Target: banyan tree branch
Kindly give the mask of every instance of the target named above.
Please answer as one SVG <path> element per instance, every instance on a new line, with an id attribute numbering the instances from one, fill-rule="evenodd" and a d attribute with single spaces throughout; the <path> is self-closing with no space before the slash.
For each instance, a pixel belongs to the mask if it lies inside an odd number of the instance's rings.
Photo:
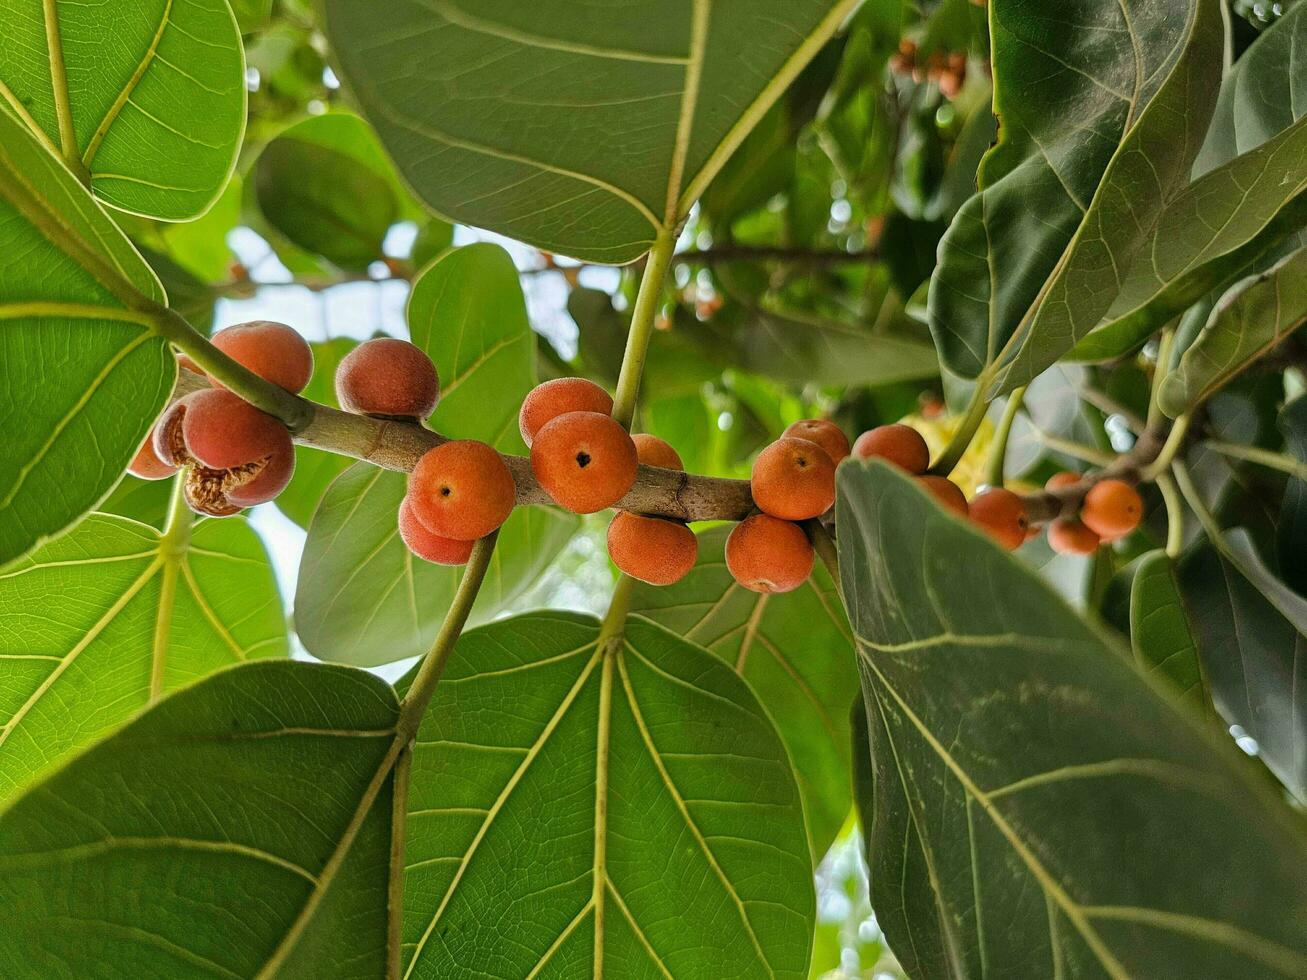
<path id="1" fill-rule="evenodd" d="M 313 413 L 308 423 L 293 435 L 297 443 L 366 461 L 386 469 L 409 473 L 428 450 L 450 440 L 414 422 L 382 419 L 348 413 L 309 401 Z M 641 464 L 634 487 L 615 505 L 621 509 L 685 521 L 741 520 L 754 509 L 748 481 L 701 476 Z M 518 505 L 549 505 L 554 503 L 536 480 L 527 457 L 503 454 L 515 480 Z M 206 378 L 182 369 L 174 395 L 177 399 L 207 385 Z"/>
<path id="2" fill-rule="evenodd" d="M 293 435 L 297 443 L 369 462 L 377 466 L 399 472 L 410 472 L 428 450 L 450 440 L 414 422 L 382 419 L 348 413 L 301 399 L 312 410 L 309 422 Z M 695 475 L 641 464 L 634 487 L 615 505 L 620 509 L 685 521 L 741 520 L 755 510 L 748 481 Z M 1135 483 L 1160 454 L 1168 436 L 1166 429 L 1151 429 L 1143 432 L 1132 449 L 1104 468 L 1087 474 L 1080 482 L 1055 491 L 1042 491 L 1023 495 L 1028 518 L 1035 525 L 1075 513 L 1089 487 L 1103 479 L 1113 478 Z M 528 457 L 505 454 L 504 458 L 514 477 L 519 505 L 549 505 L 553 502 L 534 477 Z M 206 378 L 183 368 L 174 395 L 176 399 L 208 385 Z"/>

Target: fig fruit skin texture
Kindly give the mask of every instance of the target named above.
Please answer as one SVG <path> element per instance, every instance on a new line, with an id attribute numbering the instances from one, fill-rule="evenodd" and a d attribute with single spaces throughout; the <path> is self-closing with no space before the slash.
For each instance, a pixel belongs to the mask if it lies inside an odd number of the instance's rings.
<path id="1" fill-rule="evenodd" d="M 698 537 L 684 524 L 676 521 L 619 511 L 609 526 L 607 537 L 608 552 L 615 565 L 626 575 L 655 586 L 670 585 L 680 580 L 693 569 L 698 553 Z"/>
<path id="2" fill-rule="evenodd" d="M 613 401 L 608 392 L 593 382 L 582 378 L 566 377 L 544 382 L 532 390 L 524 400 L 519 412 L 519 427 L 522 438 L 528 447 L 532 446 L 535 436 L 544 425 L 561 415 L 572 412 L 592 412 L 604 415 L 612 415 Z"/>
<path id="3" fill-rule="evenodd" d="M 764 513 L 751 516 L 736 525 L 728 537 L 725 548 L 725 557 L 728 569 L 737 582 L 746 589 L 763 594 L 784 593 L 798 588 L 808 579 L 813 567 L 815 553 L 806 535 L 797 524 L 776 518 Z"/>
<path id="4" fill-rule="evenodd" d="M 183 486 L 185 502 L 196 512 L 215 517 L 230 516 L 247 507 L 270 501 L 286 487 L 292 475 L 295 463 L 294 446 L 290 434 L 277 418 L 262 412 L 225 389 L 209 388 L 191 393 L 168 407 L 155 427 L 151 447 L 160 464 L 187 468 Z"/>
<path id="5" fill-rule="evenodd" d="M 939 504 L 965 518 L 969 513 L 969 506 L 964 493 L 957 485 L 945 477 L 930 475 L 916 477 L 920 484 L 934 496 Z"/>
<path id="6" fill-rule="evenodd" d="M 510 514 L 516 502 L 516 486 L 509 468 L 497 451 L 485 443 L 471 440 L 454 440 L 435 447 L 424 454 L 410 475 L 408 493 L 414 516 L 431 532 L 441 537 L 473 542 L 499 528 Z"/>
<path id="7" fill-rule="evenodd" d="M 568 412 L 549 421 L 534 436 L 530 458 L 533 473 L 542 487 L 556 503 L 576 513 L 593 513 L 617 504 L 634 485 L 638 470 L 638 456 L 635 444 L 625 429 L 608 415 L 592 412 Z"/>
<path id="8" fill-rule="evenodd" d="M 969 502 L 968 511 L 971 520 L 985 530 L 1001 545 L 1008 550 L 1015 550 L 1026 540 L 1029 524 L 1021 498 L 1010 490 L 999 487 L 993 487 L 978 494 Z"/>
<path id="9" fill-rule="evenodd" d="M 425 419 L 434 411 L 440 396 L 440 382 L 435 365 L 425 351 L 410 342 L 394 338 L 382 337 L 365 341 L 344 357 L 336 369 L 335 390 L 342 409 L 352 413 L 402 419 Z"/>
<path id="10" fill-rule="evenodd" d="M 217 332 L 212 339 L 213 345 L 258 376 L 295 394 L 302 391 L 312 376 L 314 360 L 312 349 L 300 334 L 286 324 L 270 321 L 252 321 L 225 328 Z M 209 380 L 214 386 L 221 387 L 221 383 L 210 374 Z"/>
<path id="11" fill-rule="evenodd" d="M 407 495 L 401 503 L 398 514 L 398 528 L 401 539 L 409 550 L 418 557 L 431 563 L 450 566 L 465 565 L 469 559 L 476 541 L 462 541 L 439 536 L 430 531 L 414 514 L 411 499 Z"/>
<path id="12" fill-rule="evenodd" d="M 835 502 L 835 465 L 828 454 L 818 445 L 805 439 L 783 437 L 764 449 L 754 463 L 750 481 L 754 502 L 760 510 L 774 517 L 790 521 L 809 519 L 824 514 Z"/>
<path id="13" fill-rule="evenodd" d="M 630 436 L 636 447 L 638 462 L 643 465 L 647 465 L 676 470 L 684 470 L 684 464 L 679 454 L 669 443 L 655 436 L 641 433 Z"/>
<path id="14" fill-rule="evenodd" d="M 1095 483 L 1086 494 L 1081 506 L 1080 516 L 1081 522 L 1105 541 L 1116 540 L 1132 532 L 1142 520 L 1144 509 L 1142 498 L 1134 487 L 1120 480 L 1106 479 Z"/>
<path id="15" fill-rule="evenodd" d="M 815 443 L 825 450 L 833 462 L 837 465 L 851 454 L 851 445 L 846 435 L 835 423 L 824 419 L 805 419 L 791 424 L 782 432 L 782 437 L 803 438 Z"/>
<path id="16" fill-rule="evenodd" d="M 1101 540 L 1095 532 L 1086 526 L 1077 518 L 1059 518 L 1049 524 L 1047 531 L 1048 542 L 1051 549 L 1059 554 L 1091 555 L 1099 548 Z"/>
<path id="17" fill-rule="evenodd" d="M 906 425 L 896 423 L 878 427 L 861 434 L 853 445 L 852 454 L 860 459 L 882 458 L 913 475 L 923 475 L 929 467 L 930 453 L 924 438 L 914 429 Z"/>

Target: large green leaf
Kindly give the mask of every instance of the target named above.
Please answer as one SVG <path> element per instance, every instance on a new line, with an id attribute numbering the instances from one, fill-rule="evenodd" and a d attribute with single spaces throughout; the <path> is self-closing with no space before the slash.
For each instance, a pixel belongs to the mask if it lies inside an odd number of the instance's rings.
<path id="1" fill-rule="evenodd" d="M 393 170 L 370 127 L 359 117 L 346 113 L 335 113 L 306 119 L 286 129 L 264 147 L 253 170 L 255 192 L 262 215 L 292 243 L 345 269 L 362 270 L 384 257 L 382 247 L 388 228 L 401 217 L 403 201 Z"/>
<path id="2" fill-rule="evenodd" d="M 259 539 L 242 519 L 201 522 L 171 541 L 154 528 L 119 517 L 93 513 L 72 531 L 26 557 L 0 575 L 0 720 L 0 801 L 7 798 L 168 691 L 228 665 L 256 658 L 287 655 L 286 620 L 267 556 Z"/>
<path id="3" fill-rule="evenodd" d="M 1303 60 L 1307 55 L 1307 9 L 1295 3 L 1251 44 L 1225 77 L 1208 132 L 1194 165 L 1194 176 L 1198 177 L 1257 147 L 1307 114 L 1307 92 L 1300 83 Z"/>
<path id="4" fill-rule="evenodd" d="M 835 385 L 882 385 L 937 376 L 940 361 L 933 345 L 925 338 L 919 339 L 905 334 L 879 331 L 819 316 L 807 316 L 795 311 L 781 313 L 760 309 L 738 310 L 738 322 L 730 336 L 738 365 L 752 372 L 795 384 L 814 382 Z"/>
<path id="5" fill-rule="evenodd" d="M 485 227 L 548 250 L 602 262 L 628 262 L 649 248 L 657 236 L 675 229 L 725 161 L 852 9 L 858 0 L 763 0 L 728 5 L 704 0 L 647 0 L 622 4 L 503 0 L 396 0 L 381 18 L 370 0 L 326 0 L 326 31 L 346 81 L 410 184 L 437 211 L 463 223 Z"/>
<path id="6" fill-rule="evenodd" d="M 319 659 L 365 666 L 388 663 L 425 654 L 430 649 L 462 575 L 462 569 L 430 564 L 412 555 L 397 534 L 397 513 L 406 489 L 406 476 L 361 463 L 348 468 L 329 488 L 313 518 L 301 560 L 294 609 L 295 629 L 305 647 Z M 486 622 L 526 594 L 578 528 L 578 518 L 556 508 L 526 507 L 516 509 L 502 528 L 487 576 L 472 612 L 471 623 Z"/>
<path id="7" fill-rule="evenodd" d="M 799 794 L 782 744 L 761 707 L 734 671 L 696 646 L 638 617 L 627 622 L 625 640 L 601 643 L 594 619 L 544 612 L 497 623 L 462 637 L 420 730 L 413 755 L 408 811 L 403 942 L 407 976 L 805 977 L 814 915 L 813 886 Z"/>
<path id="8" fill-rule="evenodd" d="M 874 907 L 894 949 L 912 976 L 1238 978 L 1293 978 L 1307 972 L 1307 831 L 1228 741 L 1141 674 L 1104 631 L 1082 620 L 1040 580 L 976 529 L 941 509 L 910 480 L 883 464 L 841 466 L 837 510 L 843 587 L 858 644 L 875 777 L 869 848 Z"/>
<path id="9" fill-rule="evenodd" d="M 820 861 L 847 819 L 851 805 L 849 707 L 857 682 L 851 635 L 833 580 L 819 566 L 802 589 L 782 595 L 759 595 L 739 587 L 725 567 L 724 547 L 729 528 L 718 526 L 699 535 L 699 556 L 695 568 L 680 583 L 662 588 L 637 584 L 631 608 L 717 655 L 746 680 L 775 723 L 790 756 L 804 801 L 813 860 Z"/>
<path id="10" fill-rule="evenodd" d="M 1292 253 L 1262 273 L 1231 288 L 1216 305 L 1198 336 L 1185 351 L 1178 364 L 1166 377 L 1158 393 L 1158 404 L 1166 414 L 1173 418 L 1190 410 L 1307 321 L 1307 246 Z"/>
<path id="11" fill-rule="evenodd" d="M 151 317 L 141 311 L 147 301 L 163 301 L 164 293 L 156 277 L 119 230 L 64 167 L 46 151 L 15 117 L 0 106 L 0 365 L 0 427 L 5 445 L 0 457 L 0 566 L 73 523 L 109 492 L 127 466 L 165 402 L 176 375 L 175 361 L 163 340 L 151 334 Z"/>
<path id="12" fill-rule="evenodd" d="M 1243 55 L 1222 83 L 1216 111 L 1194 166 L 1195 180 L 1167 202 L 1146 244 L 1129 268 L 1120 292 L 1100 326 L 1078 343 L 1072 355 L 1087 361 L 1121 357 L 1206 293 L 1237 278 L 1289 232 L 1300 229 L 1307 213 L 1307 199 L 1300 193 L 1307 185 L 1307 100 L 1295 84 L 1295 63 L 1307 56 L 1307 7 L 1298 6 L 1277 21 Z"/>
<path id="13" fill-rule="evenodd" d="M 48 146 L 86 180 L 98 199 L 123 210 L 169 220 L 182 220 L 202 214 L 217 197 L 234 166 L 245 123 L 244 60 L 237 26 L 226 0 L 136 0 L 130 3 L 86 3 L 70 0 L 30 1 L 6 6 L 4 30 L 5 59 L 0 64 L 0 99 L 19 115 Z"/>
<path id="14" fill-rule="evenodd" d="M 498 245 L 476 244 L 445 252 L 420 274 L 409 297 L 407 316 L 412 342 L 425 350 L 436 364 L 442 384 L 441 399 L 429 424 L 447 436 L 484 441 L 507 453 L 525 451 L 517 425 L 519 405 L 536 383 L 535 340 L 529 324 L 517 270 L 507 252 Z"/>
<path id="15" fill-rule="evenodd" d="M 1307 801 L 1307 713 L 1303 712 L 1302 691 L 1307 689 L 1307 601 L 1280 582 L 1263 564 L 1245 530 L 1227 531 L 1223 549 L 1205 543 L 1187 555 L 1178 572 L 1185 608 L 1207 672 L 1215 704 L 1227 720 L 1238 725 L 1257 742 L 1259 755 L 1300 800 Z"/>
<path id="16" fill-rule="evenodd" d="M 1016 0 L 994 0 L 989 7 L 995 83 L 994 105 L 1001 122 L 999 142 L 983 160 L 979 177 L 981 192 L 960 209 L 939 247 L 939 262 L 929 293 L 929 319 L 945 364 L 958 375 L 980 379 L 996 394 L 1022 386 L 1062 356 L 1105 315 L 1126 271 L 1174 188 L 1184 185 L 1215 101 L 1221 68 L 1222 26 L 1218 0 L 1093 0 L 1049 7 Z"/>
<path id="17" fill-rule="evenodd" d="M 0 973 L 6 976 L 280 977 L 381 978 L 387 975 L 387 909 L 393 799 L 392 766 L 401 743 L 394 736 L 398 708 L 391 687 L 360 670 L 285 661 L 240 665 L 174 694 L 40 783 L 0 813 L 0 900 L 7 912 L 0 936 Z"/>
<path id="18" fill-rule="evenodd" d="M 1165 679 L 1183 699 L 1202 713 L 1210 709 L 1211 699 L 1196 641 L 1182 605 L 1175 563 L 1165 552 L 1158 550 L 1143 556 L 1134 570 L 1129 599 L 1129 621 L 1131 645 L 1137 662 L 1142 669 Z"/>

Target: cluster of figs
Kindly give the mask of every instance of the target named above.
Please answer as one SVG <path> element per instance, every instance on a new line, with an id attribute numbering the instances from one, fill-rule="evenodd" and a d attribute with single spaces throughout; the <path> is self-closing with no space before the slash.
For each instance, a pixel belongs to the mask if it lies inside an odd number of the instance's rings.
<path id="1" fill-rule="evenodd" d="M 930 452 L 921 434 L 906 424 L 883 425 L 863 433 L 853 442 L 830 420 L 806 419 L 793 423 L 758 455 L 749 480 L 756 512 L 735 524 L 725 548 L 727 568 L 740 585 L 760 594 L 797 589 L 810 575 L 815 555 L 810 536 L 835 502 L 835 470 L 846 457 L 885 460 L 912 475 L 940 504 L 975 522 L 1003 546 L 1014 550 L 1032 533 L 1021 496 L 1003 487 L 984 488 L 970 500 L 949 478 L 928 473 Z M 649 434 L 632 435 L 612 416 L 613 398 L 588 379 L 567 377 L 548 381 L 531 390 L 520 407 L 519 426 L 537 483 L 557 505 L 582 515 L 617 507 L 607 535 L 609 555 L 622 572 L 653 585 L 670 585 L 687 575 L 697 560 L 698 540 L 684 522 L 619 508 L 635 484 L 642 465 L 681 471 L 684 463 L 672 445 Z M 218 518 L 273 499 L 288 485 L 296 463 L 291 435 L 279 420 L 247 403 L 210 377 L 211 386 L 184 396 L 166 409 L 129 469 L 144 479 L 163 479 L 184 468 L 184 497 L 194 511 Z M 517 483 L 504 457 L 488 444 L 473 440 L 449 440 L 427 451 L 414 466 L 398 515 L 399 536 L 418 558 L 448 566 L 467 563 L 475 543 L 501 526 L 517 503 Z M 424 351 L 407 341 L 381 337 L 362 343 L 340 362 L 335 378 L 338 401 L 345 411 L 387 419 L 419 422 L 432 414 L 441 395 L 437 369 Z M 213 345 L 260 377 L 295 394 L 303 390 L 314 371 L 309 343 L 286 324 L 257 321 L 227 328 L 214 335 Z M 1131 485 L 1111 479 L 1092 484 L 1076 517 L 1051 521 L 1048 541 L 1055 550 L 1082 554 L 1132 531 L 1143 515 L 1142 500 Z M 1065 472 L 1048 481 L 1051 490 L 1081 479 Z"/>

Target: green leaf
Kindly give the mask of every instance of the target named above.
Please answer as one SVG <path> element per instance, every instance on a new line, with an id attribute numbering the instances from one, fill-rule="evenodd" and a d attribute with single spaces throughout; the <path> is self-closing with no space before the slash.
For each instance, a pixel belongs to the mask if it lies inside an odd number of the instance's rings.
<path id="1" fill-rule="evenodd" d="M 1297 593 L 1307 595 L 1307 481 L 1297 478 L 1290 478 L 1286 485 L 1284 497 L 1276 527 L 1278 564 L 1280 577 Z M 1285 404 L 1279 415 L 1278 426 L 1284 440 L 1286 449 L 1299 463 L 1307 464 L 1307 399 L 1300 396 Z"/>
<path id="2" fill-rule="evenodd" d="M 213 202 L 233 170 L 244 129 L 246 98 L 243 55 L 237 26 L 226 0 L 142 0 L 128 4 L 91 4 L 65 0 L 15 5 L 7 11 L 5 30 L 7 56 L 0 66 L 0 97 L 105 203 L 129 212 L 175 221 L 201 216 Z"/>
<path id="3" fill-rule="evenodd" d="M 1194 176 L 1199 177 L 1262 144 L 1307 114 L 1307 92 L 1297 83 L 1303 59 L 1307 54 L 1307 9 L 1295 4 L 1258 36 L 1227 74 L 1203 145 L 1194 164 Z"/>
<path id="4" fill-rule="evenodd" d="M 689 315 L 673 316 L 669 328 L 654 331 L 648 346 L 641 387 L 653 397 L 670 398 L 700 392 L 704 383 L 719 379 L 726 364 L 712 344 L 706 330 Z M 615 310 L 609 293 L 584 287 L 570 289 L 566 308 L 579 329 L 578 347 L 581 358 L 589 372 L 609 385 L 614 385 L 618 378 L 628 335 L 630 315 Z"/>
<path id="5" fill-rule="evenodd" d="M 927 341 L 900 334 L 880 332 L 823 317 L 790 312 L 783 314 L 761 310 L 743 310 L 732 337 L 739 365 L 746 370 L 785 382 L 876 386 L 901 381 L 935 377 L 940 370 L 935 347 Z"/>
<path id="6" fill-rule="evenodd" d="M 150 302 L 163 302 L 164 294 L 155 275 L 73 176 L 10 114 L 0 106 L 0 365 L 0 428 L 6 447 L 0 455 L 0 567 L 76 521 L 110 491 L 136 452 L 164 404 L 176 378 L 176 363 L 166 343 L 151 333 L 152 316 L 140 311 Z"/>
<path id="7" fill-rule="evenodd" d="M 517 425 L 519 405 L 536 383 L 535 347 L 516 266 L 501 246 L 482 243 L 448 251 L 426 268 L 415 282 L 408 303 L 407 316 L 412 342 L 427 351 L 436 365 L 442 385 L 440 402 L 430 420 L 430 426 L 446 436 L 484 441 L 504 452 L 525 451 Z"/>
<path id="8" fill-rule="evenodd" d="M 1307 321 L 1307 251 L 1306 247 L 1292 253 L 1262 273 L 1234 286 L 1219 300 L 1198 336 L 1163 382 L 1158 394 L 1158 405 L 1172 418 L 1188 412 Z"/>
<path id="9" fill-rule="evenodd" d="M 593 261 L 625 263 L 645 252 L 659 235 L 670 235 L 735 149 L 853 9 L 858 0 L 767 0 L 726 6 L 706 0 L 660 0 L 639 5 L 579 5 L 561 0 L 524 4 L 510 0 L 403 2 L 391 4 L 382 18 L 369 0 L 327 0 L 326 32 L 344 78 L 409 183 L 436 211 L 458 222 L 485 227 L 544 249 Z"/>
<path id="10" fill-rule="evenodd" d="M 1300 229 L 1307 214 L 1307 200 L 1301 193 L 1307 182 L 1307 126 L 1302 122 L 1307 103 L 1294 88 L 1294 63 L 1307 56 L 1307 8 L 1292 9 L 1254 41 L 1223 81 L 1213 119 L 1194 165 L 1194 181 L 1167 203 L 1145 247 L 1130 267 L 1121 291 L 1100 326 L 1078 343 L 1072 355 L 1085 361 L 1122 357 L 1208 291 L 1228 285 L 1290 232 Z"/>
<path id="11" fill-rule="evenodd" d="M 999 142 L 982 160 L 978 194 L 960 209 L 940 245 L 938 266 L 929 293 L 929 319 L 945 365 L 960 376 L 980 379 L 991 394 L 1000 394 L 1027 383 L 1073 346 L 1105 315 L 1126 268 L 1145 241 L 1172 189 L 1184 184 L 1216 97 L 1221 67 L 1222 26 L 1218 0 L 1099 0 L 1047 10 L 1016 0 L 994 0 L 990 7 L 996 112 L 1001 121 Z"/>
<path id="12" fill-rule="evenodd" d="M 718 656 L 744 678 L 772 718 L 793 762 L 805 808 L 812 860 L 820 861 L 846 821 L 851 805 L 849 707 L 857 681 L 851 635 L 834 583 L 820 566 L 801 589 L 782 595 L 759 595 L 739 587 L 725 567 L 724 548 L 729 527 L 718 527 L 699 534 L 699 556 L 694 570 L 677 584 L 662 588 L 637 584 L 630 608 Z"/>
<path id="13" fill-rule="evenodd" d="M 1299 871 L 1307 857 L 1304 826 L 1229 742 L 1139 672 L 1105 632 L 1083 621 L 1028 569 L 968 524 L 947 513 L 907 478 L 883 464 L 841 466 L 837 507 L 843 587 L 858 644 L 875 771 L 874 819 L 869 830 L 873 906 L 892 946 L 913 976 L 1297 977 L 1307 971 L 1307 882 Z"/>
<path id="14" fill-rule="evenodd" d="M 389 685 L 365 673 L 336 666 L 281 661 L 239 666 L 175 693 L 50 776 L 0 814 L 0 899 L 7 912 L 0 936 L 0 972 L 7 976 L 88 976 L 110 972 L 139 977 L 205 977 L 304 976 L 380 980 L 386 973 L 394 757 L 402 744 L 394 737 L 398 706 Z"/>
<path id="15" fill-rule="evenodd" d="M 1181 602 L 1180 590 L 1175 564 L 1165 552 L 1158 550 L 1142 556 L 1135 569 L 1130 591 L 1129 612 L 1130 640 L 1136 661 L 1145 672 L 1151 673 L 1169 683 L 1182 699 L 1203 713 L 1210 710 L 1211 701 L 1197 645 Z"/>
<path id="16" fill-rule="evenodd" d="M 360 271 L 384 257 L 382 247 L 387 231 L 401 217 L 401 199 L 393 169 L 370 127 L 359 117 L 343 112 L 311 117 L 289 127 L 266 145 L 255 164 L 253 178 L 255 193 L 261 213 L 288 241 L 345 269 Z"/>
<path id="17" fill-rule="evenodd" d="M 1258 754 L 1299 800 L 1307 801 L 1307 721 L 1302 710 L 1300 693 L 1307 685 L 1307 601 L 1280 582 L 1263 564 L 1245 530 L 1226 531 L 1223 551 L 1206 542 L 1190 552 L 1179 567 L 1179 581 L 1187 612 L 1206 670 L 1215 704 L 1227 721 L 1238 725 L 1258 743 Z"/>
<path id="18" fill-rule="evenodd" d="M 198 522 L 188 536 L 172 542 L 153 528 L 119 517 L 93 513 L 72 531 L 0 572 L 0 651 L 4 680 L 0 689 L 0 801 L 4 800 L 165 693 L 225 666 L 255 658 L 288 655 L 285 617 L 264 546 L 243 519 Z"/>
<path id="19" fill-rule="evenodd" d="M 399 537 L 395 520 L 406 489 L 406 476 L 359 462 L 345 471 L 329 488 L 311 522 L 300 565 L 294 609 L 295 630 L 306 648 L 319 659 L 363 666 L 384 664 L 424 654 L 431 648 L 464 569 L 431 564 L 412 555 Z M 579 527 L 577 516 L 553 508 L 525 507 L 516 509 L 502 528 L 487 576 L 470 617 L 473 624 L 487 621 L 524 597 Z"/>
<path id="20" fill-rule="evenodd" d="M 333 481 L 353 463 L 349 457 L 305 446 L 295 446 L 296 460 L 295 471 L 289 484 L 275 500 L 277 507 L 299 526 L 307 529 L 317 508 Z M 347 338 L 335 338 L 331 340 L 312 344 L 314 359 L 313 374 L 302 395 L 312 401 L 338 408 L 334 379 L 340 361 L 357 346 L 357 341 Z"/>
<path id="21" fill-rule="evenodd" d="M 806 977 L 814 909 L 813 884 L 799 796 L 783 746 L 762 709 L 735 672 L 705 651 L 638 617 L 628 620 L 624 642 L 599 643 L 598 624 L 585 616 L 541 613 L 503 621 L 461 638 L 420 730 L 413 754 L 408 812 L 403 943 L 407 976 L 499 975 L 610 976 Z"/>

